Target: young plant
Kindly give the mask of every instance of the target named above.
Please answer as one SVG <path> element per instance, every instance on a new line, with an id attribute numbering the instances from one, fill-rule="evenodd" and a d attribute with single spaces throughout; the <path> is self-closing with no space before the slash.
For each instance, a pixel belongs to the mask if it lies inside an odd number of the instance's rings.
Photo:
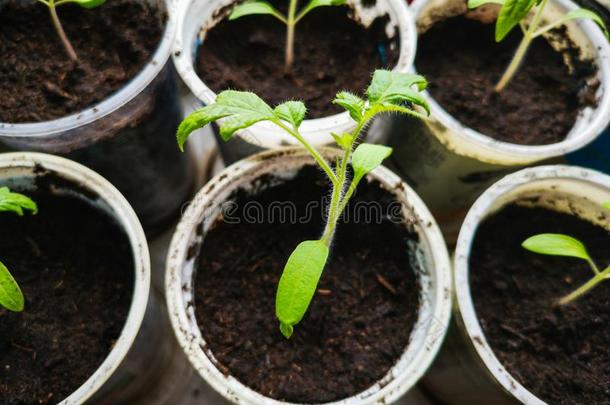
<path id="1" fill-rule="evenodd" d="M 5 265 L 0 261 L 0 306 L 15 312 L 22 312 L 24 305 L 24 297 L 17 283 Z M 17 193 L 11 192 L 8 187 L 0 187 L 0 211 L 13 212 L 22 217 L 25 210 L 30 210 L 34 215 L 38 211 L 36 203 L 29 198 L 21 194 Z"/>
<path id="2" fill-rule="evenodd" d="M 230 15 L 228 20 L 233 20 L 247 15 L 264 14 L 271 15 L 286 25 L 287 30 L 286 32 L 285 53 L 284 72 L 288 75 L 292 73 L 292 69 L 294 57 L 294 45 L 295 27 L 297 23 L 311 11 L 316 8 L 326 6 L 336 6 L 345 4 L 347 0 L 310 0 L 308 4 L 297 13 L 298 0 L 289 0 L 288 14 L 284 15 L 275 8 L 269 2 L 262 0 L 248 0 L 243 3 L 236 6 Z"/>
<path id="3" fill-rule="evenodd" d="M 74 62 L 78 62 L 78 57 L 65 32 L 57 14 L 56 7 L 65 4 L 74 3 L 84 8 L 91 9 L 99 6 L 103 4 L 106 0 L 36 0 L 39 2 L 47 6 L 49 10 L 54 27 L 69 58 Z"/>
<path id="4" fill-rule="evenodd" d="M 424 77 L 417 75 L 377 70 L 366 93 L 367 101 L 349 92 L 339 92 L 333 102 L 347 110 L 356 124 L 355 129 L 349 133 L 332 134 L 338 146 L 343 150 L 334 167 L 300 134 L 299 128 L 306 115 L 306 106 L 300 101 L 284 102 L 273 109 L 253 93 L 236 91 L 225 91 L 219 94 L 215 103 L 194 112 L 183 121 L 178 129 L 177 138 L 180 149 L 193 131 L 220 119 L 220 135 L 226 142 L 239 130 L 248 127 L 260 121 L 269 121 L 281 128 L 303 145 L 326 174 L 332 186 L 331 199 L 323 232 L 319 239 L 301 242 L 289 257 L 279 282 L 276 297 L 276 315 L 279 320 L 281 333 L 288 339 L 292 335 L 294 326 L 300 322 L 308 308 L 327 260 L 337 223 L 360 181 L 393 152 L 389 147 L 364 143 L 358 144 L 359 138 L 366 126 L 376 115 L 387 112 L 400 113 L 422 118 L 429 114 L 428 106 L 419 92 L 426 88 L 427 83 Z M 350 178 L 348 170 L 350 164 L 354 175 Z"/>
<path id="5" fill-rule="evenodd" d="M 564 305 L 573 301 L 588 292 L 604 280 L 610 279 L 610 265 L 600 271 L 598 267 L 589 254 L 584 244 L 579 240 L 567 235 L 547 233 L 548 234 L 538 234 L 527 239 L 521 244 L 525 249 L 537 253 L 547 255 L 570 257 L 576 258 L 587 261 L 593 273 L 593 277 L 588 281 L 569 294 L 558 300 L 558 305 Z"/>
<path id="6" fill-rule="evenodd" d="M 495 92 L 501 92 L 509 83 L 517 71 L 523 60 L 532 41 L 570 20 L 579 19 L 590 19 L 597 23 L 608 38 L 608 32 L 602 19 L 596 13 L 583 8 L 570 11 L 558 19 L 544 26 L 540 27 L 543 12 L 548 0 L 468 0 L 468 7 L 472 9 L 485 4 L 497 4 L 501 6 L 496 22 L 495 31 L 495 38 L 497 42 L 501 41 L 518 25 L 524 34 L 521 42 L 508 67 L 495 87 Z M 536 13 L 529 23 L 525 21 L 530 12 L 536 6 Z"/>

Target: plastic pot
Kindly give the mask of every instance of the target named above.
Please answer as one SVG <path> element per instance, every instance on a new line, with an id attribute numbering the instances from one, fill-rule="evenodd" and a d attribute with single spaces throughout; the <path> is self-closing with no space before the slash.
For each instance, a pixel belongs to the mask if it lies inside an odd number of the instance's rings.
<path id="1" fill-rule="evenodd" d="M 169 250 L 166 277 L 166 296 L 173 328 L 180 344 L 194 367 L 204 380 L 227 399 L 235 403 L 260 404 L 286 404 L 283 402 L 266 397 L 246 386 L 232 376 L 222 373 L 215 365 L 214 355 L 208 350 L 196 321 L 193 300 L 193 284 L 198 253 L 210 226 L 220 215 L 221 206 L 233 191 L 252 184 L 261 177 L 269 174 L 278 176 L 278 182 L 295 176 L 300 168 L 313 164 L 313 159 L 301 148 L 286 148 L 255 155 L 230 166 L 211 181 L 199 192 L 186 212 L 178 226 Z M 333 404 L 377 404 L 393 402 L 415 385 L 431 363 L 440 347 L 449 321 L 451 302 L 451 275 L 446 247 L 439 229 L 430 213 L 414 191 L 387 169 L 381 167 L 369 174 L 368 179 L 379 181 L 383 187 L 393 193 L 402 205 L 402 211 L 406 221 L 419 235 L 417 256 L 421 259 L 418 264 L 418 280 L 421 290 L 419 314 L 408 345 L 394 367 L 379 381 L 369 389 Z M 323 153 L 328 157 L 336 157 L 338 151 L 324 148 Z"/>
<path id="2" fill-rule="evenodd" d="M 134 289 L 130 309 L 122 331 L 114 346 L 102 363 L 83 385 L 82 385 L 60 404 L 80 404 L 91 398 L 100 401 L 110 398 L 118 398 L 127 399 L 153 376 L 149 371 L 150 364 L 157 364 L 159 346 L 155 344 L 158 340 L 158 333 L 143 335 L 141 329 L 156 323 L 161 313 L 153 300 L 149 300 L 150 276 L 150 260 L 145 235 L 133 209 L 116 188 L 95 172 L 75 162 L 62 158 L 45 154 L 25 152 L 0 154 L 0 184 L 28 188 L 36 188 L 36 180 L 41 171 L 60 178 L 61 182 L 54 186 L 53 193 L 77 195 L 112 215 L 128 236 L 133 254 Z M 141 356 L 147 356 L 147 365 L 142 361 Z"/>
<path id="3" fill-rule="evenodd" d="M 99 103 L 87 109 L 62 118 L 44 122 L 12 124 L 0 122 L 0 141 L 10 149 L 36 151 L 62 155 L 85 165 L 100 173 L 109 180 L 123 193 L 134 208 L 148 233 L 153 233 L 160 230 L 179 214 L 181 204 L 188 198 L 194 187 L 194 177 L 191 157 L 178 151 L 175 142 L 175 131 L 182 118 L 182 112 L 177 85 L 177 78 L 169 57 L 176 26 L 172 0 L 150 0 L 149 2 L 157 6 L 161 15 L 167 14 L 166 26 L 160 43 L 152 58 L 142 71 L 118 91 Z"/>
<path id="4" fill-rule="evenodd" d="M 610 175 L 610 126 L 608 126 L 596 140 L 582 149 L 570 154 L 566 157 L 566 161 L 569 163 L 601 171 Z M 598 12 L 606 24 L 606 26 L 610 26 L 610 0 L 577 0 L 576 2 L 584 7 L 586 7 Z"/>
<path id="5" fill-rule="evenodd" d="M 480 196 L 469 211 L 459 234 L 454 260 L 454 282 L 455 296 L 453 321 L 445 344 L 424 382 L 430 393 L 448 404 L 474 403 L 499 404 L 520 402 L 526 404 L 542 404 L 546 403 L 530 392 L 507 371 L 497 358 L 488 343 L 479 322 L 471 296 L 469 280 L 469 257 L 476 231 L 483 220 L 511 203 L 521 203 L 528 206 L 537 206 L 573 215 L 576 211 L 579 217 L 600 226 L 610 229 L 610 222 L 606 217 L 602 204 L 610 200 L 610 177 L 589 169 L 559 165 L 525 169 L 507 176 L 493 185 Z"/>
<path id="6" fill-rule="evenodd" d="M 599 69 L 594 80 L 600 82 L 597 92 L 597 106 L 583 109 L 565 140 L 555 144 L 533 146 L 521 145 L 500 141 L 462 125 L 442 108 L 428 92 L 423 93 L 431 108 L 431 121 L 424 122 L 398 117 L 394 121 L 389 137 L 381 141 L 394 147 L 394 152 L 388 165 L 406 178 L 431 209 L 450 242 L 454 242 L 461 222 L 469 207 L 479 194 L 503 175 L 548 159 L 557 158 L 579 149 L 596 139 L 610 121 L 610 45 L 600 29 L 591 20 L 580 20 L 567 23 L 567 34 L 580 51 L 582 57 L 591 59 Z M 467 11 L 466 2 L 462 0 L 415 0 L 411 6 L 420 33 L 435 23 Z M 569 0 L 549 0 L 543 18 L 560 15 L 578 7 Z"/>
<path id="7" fill-rule="evenodd" d="M 198 47 L 208 30 L 227 16 L 235 0 L 185 0 L 178 3 L 177 14 L 178 27 L 173 52 L 174 63 L 179 74 L 197 100 L 194 104 L 200 106 L 214 102 L 216 95 L 196 73 L 194 65 Z M 403 0 L 377 0 L 373 5 L 361 0 L 350 0 L 349 3 L 358 17 L 365 25 L 371 22 L 377 17 L 387 14 L 390 19 L 390 25 L 397 28 L 400 39 L 400 52 L 398 62 L 394 67 L 395 71 L 406 72 L 410 69 L 414 59 L 416 43 L 416 34 L 414 22 L 406 4 Z M 262 122 L 239 132 L 238 136 L 230 143 L 219 142 L 219 148 L 225 163 L 230 164 L 238 160 L 258 152 L 298 144 L 293 138 L 269 122 Z M 346 112 L 326 117 L 306 120 L 300 127 L 301 134 L 314 146 L 334 144 L 330 132 L 343 133 L 355 129 L 355 123 Z M 216 129 L 212 124 L 203 131 L 213 131 L 217 135 Z M 335 94 L 328 94 L 329 102 Z"/>

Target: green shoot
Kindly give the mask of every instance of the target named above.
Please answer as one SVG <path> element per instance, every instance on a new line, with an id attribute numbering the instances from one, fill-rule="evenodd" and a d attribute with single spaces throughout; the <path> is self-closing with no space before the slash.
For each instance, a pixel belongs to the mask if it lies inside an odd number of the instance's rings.
<path id="1" fill-rule="evenodd" d="M 540 254 L 557 256 L 572 257 L 587 261 L 593 273 L 592 278 L 572 292 L 558 300 L 558 305 L 565 305 L 575 300 L 588 292 L 604 280 L 610 279 L 610 265 L 601 271 L 590 256 L 584 244 L 580 241 L 570 236 L 561 234 L 538 234 L 527 239 L 522 243 L 522 247 L 530 251 Z"/>
<path id="2" fill-rule="evenodd" d="M 229 16 L 229 20 L 234 20 L 241 17 L 249 15 L 266 14 L 274 17 L 286 25 L 287 29 L 286 34 L 284 71 L 286 75 L 292 74 L 292 69 L 294 58 L 294 47 L 295 27 L 299 21 L 315 8 L 327 6 L 336 6 L 345 4 L 347 0 L 310 0 L 308 4 L 297 13 L 297 6 L 298 0 L 290 0 L 289 7 L 287 16 L 283 14 L 272 6 L 269 2 L 262 0 L 246 0 L 244 3 L 237 5 Z"/>
<path id="3" fill-rule="evenodd" d="M 39 2 L 47 6 L 49 10 L 54 27 L 69 58 L 74 62 L 78 62 L 78 57 L 62 26 L 57 13 L 56 7 L 65 4 L 73 3 L 85 8 L 89 9 L 97 7 L 103 4 L 106 0 L 36 0 Z"/>
<path id="4" fill-rule="evenodd" d="M 424 119 L 429 113 L 428 106 L 419 92 L 426 88 L 427 82 L 422 76 L 381 70 L 377 70 L 366 93 L 367 101 L 349 92 L 339 92 L 333 102 L 347 110 L 356 124 L 355 129 L 349 133 L 332 134 L 343 153 L 334 168 L 299 132 L 299 128 L 306 115 L 306 107 L 302 102 L 289 101 L 272 108 L 253 93 L 228 90 L 219 94 L 214 103 L 192 113 L 181 124 L 177 133 L 178 146 L 183 150 L 185 142 L 192 132 L 214 121 L 220 120 L 220 135 L 226 142 L 238 131 L 261 121 L 269 121 L 282 129 L 303 145 L 326 174 L 332 186 L 331 200 L 323 233 L 319 239 L 301 242 L 289 257 L 279 282 L 276 298 L 276 315 L 280 323 L 280 330 L 287 339 L 291 337 L 295 325 L 299 323 L 307 311 L 326 263 L 337 223 L 360 181 L 371 171 L 380 165 L 393 151 L 388 147 L 364 143 L 358 144 L 359 138 L 366 126 L 378 114 L 390 112 L 406 114 Z M 353 172 L 351 180 L 347 169 L 350 164 Z"/>
<path id="5" fill-rule="evenodd" d="M 23 311 L 24 305 L 24 298 L 20 288 L 15 280 L 5 265 L 0 262 L 0 306 L 12 311 L 19 312 Z M 0 211 L 13 212 L 22 217 L 25 210 L 29 210 L 35 215 L 38 211 L 36 203 L 29 198 L 21 194 L 11 192 L 8 187 L 0 187 Z"/>
<path id="6" fill-rule="evenodd" d="M 579 9 L 570 11 L 557 20 L 540 27 L 543 12 L 548 0 L 468 0 L 468 7 L 472 9 L 485 4 L 497 4 L 501 6 L 496 22 L 495 31 L 495 38 L 497 42 L 502 41 L 516 26 L 520 26 L 523 33 L 522 40 L 505 72 L 495 87 L 495 92 L 501 92 L 513 78 L 522 62 L 532 41 L 570 20 L 579 19 L 591 19 L 600 26 L 606 36 L 610 38 L 604 23 L 600 16 L 587 9 Z M 524 21 L 534 7 L 536 7 L 535 13 L 529 24 Z"/>

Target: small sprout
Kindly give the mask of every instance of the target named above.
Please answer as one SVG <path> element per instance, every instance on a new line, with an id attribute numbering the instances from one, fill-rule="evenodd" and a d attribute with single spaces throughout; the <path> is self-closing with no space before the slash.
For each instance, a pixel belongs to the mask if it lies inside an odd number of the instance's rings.
<path id="1" fill-rule="evenodd" d="M 272 6 L 269 2 L 262 0 L 246 0 L 245 2 L 236 6 L 230 15 L 228 20 L 234 20 L 244 16 L 264 14 L 271 15 L 286 25 L 287 29 L 286 33 L 285 56 L 284 70 L 287 75 L 291 74 L 294 58 L 294 45 L 295 27 L 299 21 L 311 11 L 316 8 L 327 6 L 337 6 L 345 4 L 347 0 L 310 0 L 308 4 L 297 13 L 297 6 L 298 0 L 290 0 L 288 14 L 284 15 Z"/>
<path id="2" fill-rule="evenodd" d="M 190 133 L 218 119 L 221 136 L 226 142 L 239 130 L 261 121 L 269 121 L 282 129 L 302 144 L 326 174 L 332 185 L 332 194 L 325 227 L 320 239 L 301 242 L 289 257 L 278 285 L 276 300 L 276 315 L 279 321 L 281 333 L 288 339 L 293 334 L 294 326 L 299 323 L 305 314 L 316 291 L 318 283 L 326 263 L 337 223 L 359 183 L 368 173 L 376 168 L 392 153 L 392 149 L 385 146 L 362 143 L 356 147 L 359 138 L 367 124 L 378 114 L 389 112 L 401 113 L 425 119 L 429 110 L 427 104 L 419 92 L 426 88 L 427 83 L 423 76 L 379 70 L 374 73 L 372 81 L 366 93 L 367 100 L 346 92 L 337 93 L 334 103 L 343 107 L 357 124 L 351 133 L 332 134 L 343 153 L 333 168 L 301 134 L 298 130 L 306 115 L 306 106 L 300 101 L 290 101 L 280 104 L 274 109 L 253 93 L 228 90 L 219 94 L 215 102 L 192 113 L 181 124 L 177 133 L 177 141 L 181 151 Z M 350 162 L 354 174 L 352 179 L 347 173 Z"/>
<path id="3" fill-rule="evenodd" d="M 610 39 L 608 31 L 601 17 L 592 11 L 585 9 L 572 10 L 556 20 L 547 24 L 546 26 L 540 27 L 543 12 L 548 0 L 468 0 L 468 7 L 472 9 L 487 4 L 496 4 L 501 6 L 496 22 L 495 31 L 495 38 L 497 42 L 502 41 L 516 26 L 520 26 L 523 33 L 523 38 L 512 60 L 500 80 L 495 87 L 496 92 L 500 92 L 505 88 L 516 73 L 523 60 L 532 41 L 536 38 L 545 34 L 570 20 L 579 19 L 590 19 L 600 26 L 606 37 Z M 525 21 L 533 7 L 537 7 L 536 13 L 528 25 Z"/>
<path id="4" fill-rule="evenodd" d="M 587 261 L 593 272 L 593 277 L 583 285 L 579 287 L 571 293 L 558 300 L 558 305 L 564 305 L 573 301 L 591 290 L 601 282 L 610 278 L 610 265 L 601 272 L 590 256 L 584 244 L 580 241 L 568 235 L 546 233 L 548 234 L 538 234 L 527 239 L 522 243 L 522 247 L 535 253 L 556 256 L 572 257 Z"/>
<path id="5" fill-rule="evenodd" d="M 97 7 L 103 4 L 106 0 L 36 0 L 39 2 L 47 6 L 49 10 L 54 27 L 69 58 L 74 62 L 78 62 L 78 57 L 74 49 L 65 32 L 57 14 L 56 7 L 65 4 L 73 3 L 85 8 L 89 9 Z"/>
<path id="6" fill-rule="evenodd" d="M 19 286 L 5 265 L 0 262 L 0 306 L 15 312 L 19 312 L 23 311 L 24 305 L 24 298 Z M 8 187 L 0 187 L 0 211 L 13 212 L 22 217 L 25 210 L 29 210 L 32 214 L 36 214 L 38 210 L 36 203 L 29 198 L 21 194 L 17 193 L 11 192 Z"/>

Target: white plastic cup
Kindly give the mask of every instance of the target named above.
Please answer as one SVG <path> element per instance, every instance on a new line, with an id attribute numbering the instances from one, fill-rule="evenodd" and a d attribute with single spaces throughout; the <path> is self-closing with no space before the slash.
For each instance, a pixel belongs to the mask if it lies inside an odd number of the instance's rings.
<path id="1" fill-rule="evenodd" d="M 226 375 L 216 367 L 213 354 L 208 349 L 197 324 L 192 303 L 194 291 L 193 285 L 198 254 L 193 255 L 188 252 L 199 252 L 207 231 L 218 217 L 222 205 L 233 191 L 251 184 L 262 176 L 270 174 L 285 180 L 295 176 L 300 168 L 314 164 L 313 159 L 301 148 L 286 148 L 264 152 L 238 162 L 226 169 L 207 184 L 196 196 L 184 215 L 175 232 L 168 254 L 166 277 L 166 297 L 173 328 L 179 342 L 193 366 L 204 380 L 213 388 L 231 402 L 255 405 L 283 405 L 288 403 L 266 397 L 246 386 L 231 375 Z M 448 255 L 444 241 L 435 221 L 421 200 L 412 189 L 386 168 L 380 167 L 369 174 L 367 179 L 379 181 L 385 189 L 391 192 L 402 205 L 402 211 L 406 221 L 419 235 L 418 255 L 419 261 L 418 282 L 421 289 L 418 319 L 411 334 L 409 343 L 399 360 L 383 378 L 365 391 L 331 404 L 355 405 L 391 403 L 399 398 L 416 384 L 433 360 L 442 343 L 449 320 L 451 304 L 451 273 Z M 328 159 L 337 156 L 337 150 L 326 148 L 322 152 Z"/>
<path id="2" fill-rule="evenodd" d="M 482 329 L 472 301 L 469 277 L 469 260 L 474 239 L 481 222 L 511 203 L 521 203 L 528 206 L 536 206 L 573 215 L 576 211 L 579 217 L 610 230 L 610 221 L 602 204 L 610 201 L 610 177 L 596 171 L 571 166 L 555 165 L 525 169 L 505 177 L 484 192 L 477 200 L 468 213 L 460 231 L 454 258 L 454 288 L 456 295 L 453 320 L 446 342 L 437 359 L 424 380 L 427 390 L 437 398 L 448 404 L 480 403 L 489 404 L 511 404 L 518 402 L 529 405 L 541 405 L 545 403 L 517 381 L 500 362 L 489 345 Z"/>
<path id="3" fill-rule="evenodd" d="M 127 201 L 114 186 L 95 172 L 75 162 L 62 158 L 45 154 L 26 152 L 0 154 L 0 183 L 15 186 L 36 187 L 36 179 L 42 170 L 62 179 L 62 184 L 54 189 L 54 193 L 68 193 L 77 195 L 112 215 L 127 235 L 133 256 L 133 269 L 126 269 L 134 272 L 134 286 L 130 309 L 121 333 L 107 357 L 87 381 L 61 402 L 62 405 L 80 404 L 92 398 L 99 401 L 111 396 L 128 397 L 128 393 L 132 393 L 151 376 L 144 367 L 134 367 L 140 356 L 148 356 L 148 365 L 155 364 L 158 347 L 146 346 L 142 342 L 155 340 L 155 333 L 144 336 L 140 333 L 141 326 L 155 322 L 157 318 L 154 301 L 149 301 L 150 275 L 150 260 L 145 235 L 135 213 Z"/>

